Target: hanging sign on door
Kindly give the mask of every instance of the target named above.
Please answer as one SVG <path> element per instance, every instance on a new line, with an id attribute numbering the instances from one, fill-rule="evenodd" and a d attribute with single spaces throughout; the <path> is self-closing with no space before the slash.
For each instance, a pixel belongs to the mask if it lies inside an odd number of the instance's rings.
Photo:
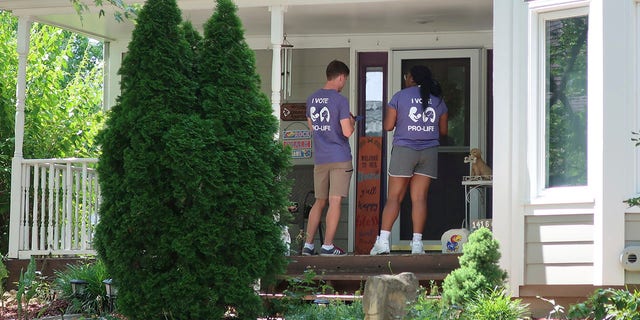
<path id="1" fill-rule="evenodd" d="M 357 161 L 356 200 L 355 236 L 355 254 L 368 254 L 374 243 L 378 233 L 381 208 L 381 182 L 380 184 L 382 161 L 382 137 L 360 137 L 359 144 Z"/>

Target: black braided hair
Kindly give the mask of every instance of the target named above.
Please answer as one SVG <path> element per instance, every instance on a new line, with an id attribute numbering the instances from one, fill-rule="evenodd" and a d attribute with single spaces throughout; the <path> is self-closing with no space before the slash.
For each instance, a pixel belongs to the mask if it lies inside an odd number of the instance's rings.
<path id="1" fill-rule="evenodd" d="M 420 94 L 422 101 L 423 112 L 427 108 L 430 96 L 432 90 L 433 81 L 431 72 L 428 67 L 421 65 L 417 65 L 410 68 L 410 73 L 415 83 L 419 86 L 420 90 Z"/>

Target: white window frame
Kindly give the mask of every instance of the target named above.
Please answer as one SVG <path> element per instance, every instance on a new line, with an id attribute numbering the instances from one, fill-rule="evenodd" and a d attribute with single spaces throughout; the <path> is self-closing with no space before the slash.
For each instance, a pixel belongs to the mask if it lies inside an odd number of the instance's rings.
<path id="1" fill-rule="evenodd" d="M 636 73 L 635 71 L 636 87 L 640 82 L 640 42 L 637 38 L 640 34 L 640 0 L 636 0 L 635 5 L 635 23 L 636 25 L 634 38 L 636 42 L 635 45 L 636 51 L 635 51 Z M 640 146 L 636 147 L 635 168 L 635 190 L 636 196 L 640 195 Z M 636 90 L 635 103 L 636 107 L 635 126 L 634 130 L 640 130 L 640 91 Z"/>
<path id="2" fill-rule="evenodd" d="M 556 187 L 546 187 L 546 177 L 547 173 L 546 162 L 546 89 L 545 85 L 546 73 L 546 38 L 545 21 L 589 15 L 589 1 L 576 1 L 540 0 L 529 3 L 530 14 L 529 39 L 530 52 L 529 63 L 529 83 L 528 112 L 527 116 L 529 125 L 527 129 L 528 133 L 527 144 L 527 165 L 531 178 L 530 185 L 529 200 L 531 204 L 594 203 L 594 193 L 589 186 L 589 179 L 586 186 Z M 590 108 L 588 104 L 587 109 L 588 114 Z M 590 137 L 588 136 L 587 144 L 588 146 Z M 587 167 L 590 162 L 587 157 Z"/>

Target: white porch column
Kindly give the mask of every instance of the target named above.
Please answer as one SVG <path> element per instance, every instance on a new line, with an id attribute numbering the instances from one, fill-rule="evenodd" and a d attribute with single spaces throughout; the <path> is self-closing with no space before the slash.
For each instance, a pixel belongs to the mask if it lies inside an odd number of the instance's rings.
<path id="1" fill-rule="evenodd" d="M 519 290 L 524 281 L 524 254 L 525 250 L 523 201 L 525 189 L 519 178 L 526 175 L 526 162 L 525 155 L 527 131 L 525 107 L 517 108 L 513 106 L 526 106 L 528 89 L 527 76 L 527 23 L 527 6 L 524 1 L 500 0 L 494 2 L 493 18 L 494 22 L 493 92 L 494 96 L 493 133 L 494 146 L 493 157 L 493 232 L 500 244 L 501 253 L 500 266 L 508 272 L 508 287 L 512 296 L 519 296 Z"/>
<path id="2" fill-rule="evenodd" d="M 271 6 L 269 9 L 271 13 L 271 34 L 272 56 L 272 93 L 271 97 L 272 109 L 274 115 L 279 121 L 280 117 L 280 109 L 282 85 L 281 64 L 281 47 L 284 37 L 284 12 L 286 12 L 286 6 Z"/>
<path id="3" fill-rule="evenodd" d="M 24 130 L 24 117 L 26 90 L 26 75 L 27 59 L 29 48 L 31 23 L 31 17 L 20 16 L 18 21 L 17 40 L 18 66 L 16 97 L 15 132 L 15 147 L 14 156 L 12 160 L 11 191 L 10 223 L 9 228 L 9 239 L 8 258 L 18 258 L 19 231 L 20 225 L 21 184 L 22 170 Z"/>
<path id="4" fill-rule="evenodd" d="M 630 141 L 631 131 L 635 129 L 632 124 L 633 104 L 636 87 L 629 85 L 634 82 L 632 68 L 634 64 L 634 33 L 620 31 L 633 29 L 633 3 L 629 1 L 594 0 L 590 2 L 588 41 L 588 113 L 589 143 L 587 147 L 589 164 L 588 169 L 588 180 L 595 192 L 594 223 L 594 285 L 609 286 L 625 284 L 625 272 L 619 261 L 619 254 L 625 246 L 625 217 L 626 205 L 622 202 L 629 190 L 626 182 L 633 175 L 628 170 L 634 167 L 632 143 Z"/>

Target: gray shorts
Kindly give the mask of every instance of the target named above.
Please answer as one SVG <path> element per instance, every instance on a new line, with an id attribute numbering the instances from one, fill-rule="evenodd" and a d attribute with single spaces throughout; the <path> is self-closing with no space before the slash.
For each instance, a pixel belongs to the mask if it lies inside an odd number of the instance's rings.
<path id="1" fill-rule="evenodd" d="M 438 159 L 438 148 L 436 147 L 427 148 L 422 150 L 416 150 L 402 146 L 393 146 L 391 156 L 388 172 L 389 176 L 400 177 L 411 177 L 415 174 L 426 176 L 437 179 Z"/>
<path id="2" fill-rule="evenodd" d="M 353 173 L 353 165 L 351 161 L 341 162 L 322 164 L 314 166 L 314 190 L 315 198 L 322 199 L 328 199 L 329 195 L 335 195 L 343 197 L 347 197 L 349 192 L 350 180 Z"/>

